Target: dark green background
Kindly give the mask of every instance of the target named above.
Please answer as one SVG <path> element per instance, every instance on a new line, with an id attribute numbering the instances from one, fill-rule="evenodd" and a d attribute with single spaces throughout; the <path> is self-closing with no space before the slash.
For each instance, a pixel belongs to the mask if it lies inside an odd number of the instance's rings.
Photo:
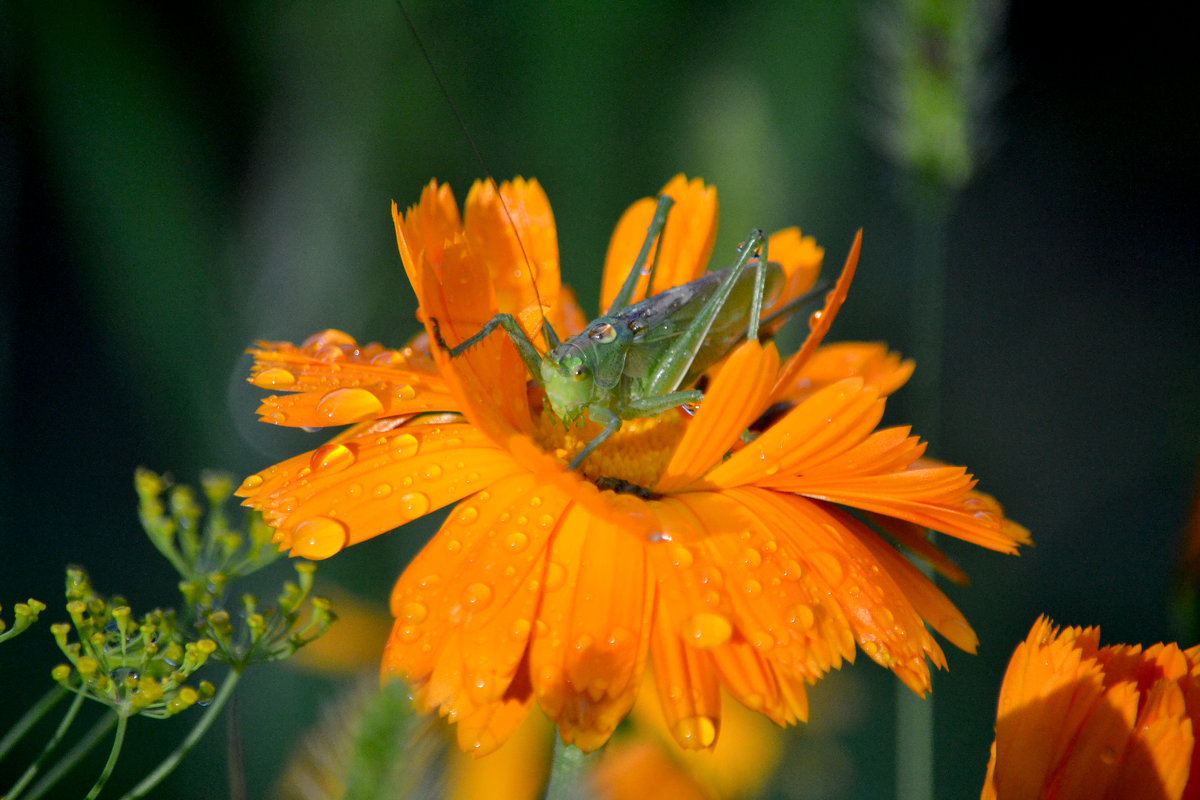
<path id="1" fill-rule="evenodd" d="M 396 252 L 388 203 L 411 204 L 430 177 L 451 181 L 459 198 L 483 172 L 394 4 L 359 1 L 246 4 L 0 3 L 0 601 L 7 607 L 31 594 L 49 602 L 56 621 L 63 564 L 84 563 L 101 591 L 126 593 L 138 609 L 171 601 L 173 580 L 138 530 L 130 475 L 139 463 L 193 483 L 202 466 L 247 473 L 318 441 L 255 423 L 244 348 L 259 337 L 298 340 L 326 326 L 397 345 L 415 330 L 414 303 Z M 986 764 L 997 686 L 1009 653 L 1040 612 L 1064 624 L 1101 624 L 1106 641 L 1155 641 L 1180 635 L 1169 626 L 1168 594 L 1200 452 L 1200 242 L 1196 201 L 1198 121 L 1194 35 L 1153 3 L 1114 17 L 1023 2 L 1013 8 L 1001 43 L 1001 93 L 986 126 L 992 153 L 950 217 L 942 420 L 930 453 L 970 467 L 1038 542 L 1018 560 L 947 544 L 974 579 L 971 588 L 948 590 L 981 634 L 978 657 L 953 652 L 936 690 L 938 797 L 976 797 Z M 909 350 L 908 307 L 929 289 L 911 284 L 913 233 L 892 168 L 871 144 L 882 124 L 874 87 L 883 73 L 866 42 L 868 3 L 600 4 L 413 3 L 410 13 L 492 174 L 537 176 L 556 210 L 564 275 L 592 308 L 606 240 L 622 208 L 681 170 L 717 184 L 722 204 L 721 256 L 753 225 L 774 229 L 799 223 L 839 266 L 856 228 L 866 229 L 859 275 L 832 338 L 880 339 Z M 812 724 L 802 728 L 774 796 L 796 798 L 890 797 L 894 680 L 865 659 L 816 690 Z M 262 797 L 328 687 L 283 669 L 249 677 L 241 705 L 251 797 Z M 430 527 L 383 536 L 331 561 L 320 574 L 380 600 Z M 0 649 L 0 727 L 42 691 L 55 658 L 44 627 Z M 219 733 L 159 795 L 199 799 L 224 793 Z M 122 790 L 182 727 L 141 724 L 115 781 Z M 893 422 L 911 419 L 902 394 L 889 411 Z M 0 763 L 0 786 L 16 769 Z"/>

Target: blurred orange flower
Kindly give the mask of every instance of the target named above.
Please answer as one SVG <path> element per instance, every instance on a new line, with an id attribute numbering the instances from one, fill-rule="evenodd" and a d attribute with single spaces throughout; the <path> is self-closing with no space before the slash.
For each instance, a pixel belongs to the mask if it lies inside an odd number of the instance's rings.
<path id="1" fill-rule="evenodd" d="M 1145 649 L 1138 645 L 1099 646 L 1098 627 L 1058 629 L 1042 616 L 1013 654 L 1001 687 L 994 744 L 982 796 L 983 800 L 1135 798 L 1154 800 L 1200 797 L 1200 779 L 1188 781 L 1199 753 L 1194 752 L 1193 721 L 1200 710 L 1200 646 L 1183 651 L 1175 644 L 1158 644 Z"/>
<path id="2" fill-rule="evenodd" d="M 855 657 L 856 646 L 921 694 L 929 687 L 928 658 L 946 663 L 925 622 L 957 646 L 973 651 L 976 637 L 956 607 L 872 526 L 957 580 L 963 575 L 923 536 L 926 527 L 1008 554 L 1029 538 L 963 469 L 922 460 L 925 446 L 904 427 L 877 430 L 886 396 L 907 381 L 913 366 L 877 343 L 819 347 L 848 290 L 858 256 L 858 240 L 799 352 L 782 361 L 773 343 L 744 342 L 709 372 L 704 399 L 694 417 L 679 408 L 654 418 L 629 421 L 574 471 L 564 466 L 598 428 L 564 428 L 545 408 L 511 341 L 499 331 L 456 359 L 429 344 L 433 319 L 453 347 L 501 311 L 516 316 L 534 342 L 543 317 L 562 335 L 580 333 L 588 321 L 559 278 L 556 235 L 548 201 L 536 181 L 475 184 L 462 219 L 448 187 L 429 183 L 418 205 L 394 216 L 400 252 L 428 331 L 401 351 L 360 344 L 337 330 L 317 334 L 302 345 L 260 343 L 251 381 L 292 394 L 267 398 L 259 410 L 264 421 L 295 427 L 355 424 L 323 446 L 248 477 L 239 492 L 277 528 L 280 546 L 319 559 L 444 506 L 459 504 L 397 582 L 390 603 L 396 622 L 384 654 L 383 673 L 409 679 L 422 710 L 435 708 L 457 725 L 460 746 L 479 755 L 500 746 L 536 701 L 558 725 L 563 739 L 589 751 L 604 743 L 633 704 L 649 659 L 667 726 L 684 748 L 711 748 L 718 736 L 721 688 L 781 725 L 807 719 L 806 684 Z M 662 190 L 676 200 L 660 243 L 652 295 L 703 273 L 715 238 L 717 207 L 714 189 L 678 176 Z M 783 266 L 786 286 L 767 311 L 805 293 L 815 283 L 823 252 L 794 228 L 770 237 L 769 257 Z M 655 204 L 649 197 L 633 205 L 618 224 L 607 257 L 602 302 L 607 305 L 641 245 Z"/>

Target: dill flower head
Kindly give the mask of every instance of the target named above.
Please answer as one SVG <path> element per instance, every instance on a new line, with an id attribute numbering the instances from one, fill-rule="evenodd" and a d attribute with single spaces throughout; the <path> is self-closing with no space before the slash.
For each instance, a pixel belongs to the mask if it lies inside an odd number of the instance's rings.
<path id="1" fill-rule="evenodd" d="M 951 578 L 963 576 L 923 535 L 926 527 L 1005 553 L 1029 539 L 963 469 L 923 460 L 925 446 L 904 427 L 878 430 L 886 396 L 907 381 L 913 366 L 877 343 L 819 346 L 847 292 L 858 257 L 858 241 L 800 350 L 783 360 L 772 343 L 742 342 L 709 371 L 700 408 L 629 421 L 573 471 L 565 466 L 600 427 L 563 427 L 549 412 L 509 337 L 498 331 L 455 359 L 431 344 L 434 319 L 452 348 L 501 312 L 512 314 L 536 343 L 543 318 L 562 336 L 581 332 L 588 320 L 560 281 L 555 228 L 548 201 L 536 181 L 475 184 L 461 216 L 448 187 L 431 182 L 408 212 L 393 210 L 400 252 L 427 330 L 401 350 L 361 344 L 340 331 L 320 332 L 301 345 L 260 343 L 250 381 L 290 394 L 268 397 L 259 410 L 264 421 L 295 427 L 354 424 L 327 444 L 248 477 L 238 492 L 275 527 L 280 546 L 307 558 L 322 558 L 444 506 L 458 503 L 442 527 L 402 574 L 392 593 L 393 630 L 383 657 L 383 672 L 410 680 L 418 705 L 454 721 L 462 748 L 482 754 L 500 745 L 536 702 L 557 723 L 563 739 L 589 751 L 603 744 L 629 711 L 649 666 L 668 728 L 684 748 L 710 748 L 719 735 L 721 690 L 780 724 L 807 719 L 806 685 L 863 651 L 921 694 L 930 687 L 928 659 L 944 667 L 944 656 L 925 623 L 959 647 L 974 650 L 976 635 L 950 601 L 880 534 L 880 530 Z M 715 237 L 716 191 L 679 175 L 662 190 L 676 200 L 660 242 L 653 287 L 640 287 L 634 299 L 692 280 L 704 271 Z M 769 255 L 786 277 L 765 315 L 813 287 L 823 255 L 812 239 L 791 228 L 769 237 Z M 617 226 L 606 260 L 602 306 L 613 299 L 641 245 L 655 204 L 646 198 L 631 206 Z"/>
<path id="2" fill-rule="evenodd" d="M 1200 717 L 1200 646 L 1182 650 L 1175 644 L 1099 646 L 1100 629 L 1075 627 L 1060 629 L 1041 616 L 1011 658 L 1000 692 L 995 738 L 982 795 L 983 800 L 1051 797 L 1063 800 L 1136 797 L 1175 800 L 1200 794 L 1193 768 L 1200 756 L 1194 749 L 1194 721 Z"/>

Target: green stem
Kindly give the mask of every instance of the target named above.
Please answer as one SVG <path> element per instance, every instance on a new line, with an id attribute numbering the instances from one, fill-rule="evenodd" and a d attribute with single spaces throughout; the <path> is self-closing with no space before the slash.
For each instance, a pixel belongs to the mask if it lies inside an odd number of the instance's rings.
<path id="1" fill-rule="evenodd" d="M 231 671 L 228 677 L 197 724 L 180 744 L 159 766 L 125 794 L 119 800 L 134 800 L 143 797 L 167 777 L 190 750 L 209 729 L 232 694 L 240 676 L 240 671 Z"/>
<path id="2" fill-rule="evenodd" d="M 4 800 L 15 800 L 29 783 L 38 773 L 46 760 L 63 738 L 66 732 L 75 719 L 84 700 L 84 694 L 77 694 L 51 738 L 43 748 L 36 760 L 29 766 L 12 787 L 4 796 Z"/>
<path id="3" fill-rule="evenodd" d="M 117 713 L 111 710 L 97 720 L 85 735 L 79 739 L 67 754 L 54 765 L 37 784 L 33 786 L 26 800 L 37 800 L 53 787 L 87 754 L 104 738 L 113 727 L 117 720 Z"/>
<path id="4" fill-rule="evenodd" d="M 911 285 L 913 296 L 910 308 L 911 351 L 919 366 L 914 374 L 910 395 L 912 423 L 927 441 L 939 439 L 941 424 L 941 390 L 945 329 L 945 300 L 947 233 L 952 196 L 945 190 L 931 188 L 923 202 L 914 202 L 914 261 Z M 896 683 L 896 796 L 910 800 L 932 800 L 934 796 L 934 703 L 932 697 L 920 698 L 900 682 Z M 927 564 L 920 564 L 922 570 L 931 582 L 936 578 Z"/>
<path id="5" fill-rule="evenodd" d="M 594 759 L 594 755 L 585 753 L 573 745 L 564 744 L 560 736 L 556 735 L 549 782 L 543 800 L 591 800 L 591 794 L 584 777 L 588 766 Z"/>
<path id="6" fill-rule="evenodd" d="M 92 788 L 86 796 L 84 800 L 94 800 L 103 789 L 111 775 L 122 750 L 128 722 L 128 715 L 124 713 L 118 713 L 116 731 L 108 758 L 100 774 Z"/>
<path id="7" fill-rule="evenodd" d="M 17 723 L 13 725 L 0 741 L 0 760 L 4 757 L 11 748 L 52 708 L 59 702 L 66 697 L 68 690 L 57 684 L 46 692 L 36 704 L 29 708 Z"/>

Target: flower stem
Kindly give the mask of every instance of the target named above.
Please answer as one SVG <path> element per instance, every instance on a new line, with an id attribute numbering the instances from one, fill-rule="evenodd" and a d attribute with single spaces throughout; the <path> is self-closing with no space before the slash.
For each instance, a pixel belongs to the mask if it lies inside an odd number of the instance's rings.
<path id="1" fill-rule="evenodd" d="M 86 796 L 84 800 L 94 800 L 102 790 L 112 773 L 121 752 L 127 728 L 128 715 L 124 713 L 118 713 L 116 730 L 109 756 L 100 774 L 92 788 Z"/>
<path id="2" fill-rule="evenodd" d="M 588 764 L 594 759 L 594 755 L 585 753 L 573 745 L 564 744 L 560 736 L 556 736 L 549 782 L 543 800 L 591 800 L 591 794 L 584 779 Z"/>
<path id="3" fill-rule="evenodd" d="M 104 738 L 117 722 L 117 713 L 110 710 L 97 720 L 84 736 L 80 738 L 62 759 L 58 760 L 39 782 L 33 786 L 26 800 L 38 800 L 59 782 L 86 755 Z M 6 797 L 6 800 L 14 800 L 15 796 Z"/>
<path id="4" fill-rule="evenodd" d="M 3 796 L 5 800 L 15 800 L 29 783 L 38 773 L 48 757 L 59 744 L 76 717 L 84 699 L 84 695 L 77 694 L 54 733 L 37 758 L 25 771 L 7 793 Z M 22 723 L 26 722 L 23 717 Z"/>
<path id="5" fill-rule="evenodd" d="M 196 725 L 184 740 L 159 766 L 125 794 L 120 800 L 134 800 L 143 797 L 169 775 L 182 759 L 209 729 L 232 694 L 240 676 L 240 672 L 235 670 L 231 672 Z"/>
<path id="6" fill-rule="evenodd" d="M 11 748 L 55 705 L 67 696 L 68 690 L 60 686 L 56 685 L 46 692 L 36 704 L 29 708 L 17 723 L 13 725 L 0 741 L 0 760 L 4 757 Z"/>

